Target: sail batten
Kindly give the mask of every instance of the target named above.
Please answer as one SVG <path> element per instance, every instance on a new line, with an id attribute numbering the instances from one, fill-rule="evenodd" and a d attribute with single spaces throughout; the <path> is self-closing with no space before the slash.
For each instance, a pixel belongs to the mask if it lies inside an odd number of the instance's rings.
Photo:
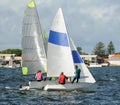
<path id="1" fill-rule="evenodd" d="M 43 72 L 45 71 L 44 67 L 47 65 L 45 49 L 44 47 L 43 36 L 41 26 L 40 24 L 38 15 L 35 3 L 33 0 L 30 2 L 29 2 L 27 6 L 24 14 L 25 14 L 23 19 L 22 36 L 22 65 L 23 67 L 27 67 L 28 69 L 28 74 L 34 74 L 39 70 L 41 69 L 42 73 Z"/>

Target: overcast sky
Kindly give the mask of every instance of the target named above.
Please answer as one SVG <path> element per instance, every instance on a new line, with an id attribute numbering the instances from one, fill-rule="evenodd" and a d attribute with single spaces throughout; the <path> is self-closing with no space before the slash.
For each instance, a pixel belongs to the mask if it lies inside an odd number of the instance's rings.
<path id="1" fill-rule="evenodd" d="M 39 17 L 40 17 L 40 21 L 44 31 L 46 31 L 48 35 L 50 30 L 53 19 L 59 7 L 61 7 L 63 12 L 67 29 L 68 32 L 70 37 L 72 37 L 72 38 L 74 42 L 77 47 L 80 46 L 84 52 L 91 54 L 96 44 L 101 41 L 105 44 L 106 48 L 110 41 L 112 41 L 115 47 L 116 51 L 116 52 L 120 51 L 120 6 L 120 0 L 35 0 L 38 11 Z M 24 11 L 27 4 L 30 0 L 0 0 L 0 50 L 3 50 L 9 48 L 21 48 L 22 24 L 23 17 L 24 15 Z"/>

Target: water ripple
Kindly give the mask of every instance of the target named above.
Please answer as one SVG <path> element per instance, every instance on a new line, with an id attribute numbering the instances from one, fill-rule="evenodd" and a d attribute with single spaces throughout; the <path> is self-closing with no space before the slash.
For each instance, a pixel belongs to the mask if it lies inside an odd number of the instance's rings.
<path id="1" fill-rule="evenodd" d="M 34 75 L 32 76 L 22 76 L 21 73 L 21 68 L 15 69 L 0 68 L 0 105 L 120 105 L 120 67 L 103 67 L 99 68 L 90 68 L 91 73 L 92 73 L 96 80 L 97 88 L 96 92 L 94 93 L 86 93 L 79 91 L 73 91 L 69 92 L 63 91 L 50 91 L 50 92 L 38 90 L 22 91 L 19 90 L 19 87 L 21 84 L 26 85 L 28 84 L 29 80 L 34 80 Z M 7 73 L 7 77 L 6 75 Z"/>

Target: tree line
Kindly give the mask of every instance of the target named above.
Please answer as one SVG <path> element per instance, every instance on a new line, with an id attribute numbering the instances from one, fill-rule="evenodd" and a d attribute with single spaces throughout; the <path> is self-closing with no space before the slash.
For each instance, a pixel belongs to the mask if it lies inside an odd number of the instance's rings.
<path id="1" fill-rule="evenodd" d="M 95 46 L 92 52 L 92 54 L 98 55 L 100 57 L 108 57 L 109 54 L 114 54 L 115 52 L 115 47 L 112 41 L 110 41 L 106 49 L 105 46 L 103 42 L 98 42 Z M 22 50 L 20 49 L 5 49 L 7 50 L 0 51 L 0 53 L 5 54 L 16 54 L 17 56 L 21 56 L 22 54 Z M 82 47 L 77 47 L 78 52 L 82 55 L 84 54 L 84 55 L 88 54 L 86 52 L 82 52 Z"/>
<path id="2" fill-rule="evenodd" d="M 93 53 L 101 57 L 106 57 L 111 54 L 114 54 L 115 52 L 115 46 L 114 46 L 112 41 L 110 41 L 106 49 L 104 43 L 101 42 L 97 43 L 93 51 Z"/>
<path id="3" fill-rule="evenodd" d="M 5 49 L 7 50 L 0 51 L 0 53 L 5 54 L 16 54 L 16 56 L 21 56 L 22 54 L 22 50 L 20 49 Z"/>
<path id="4" fill-rule="evenodd" d="M 116 53 L 115 52 L 115 47 L 112 41 L 111 40 L 108 44 L 107 49 L 105 46 L 103 42 L 98 42 L 95 46 L 92 52 L 92 54 L 94 54 L 100 57 L 108 57 L 108 55 Z M 82 55 L 83 54 L 88 54 L 84 52 L 82 52 L 82 48 L 81 47 L 77 47 L 78 52 Z"/>

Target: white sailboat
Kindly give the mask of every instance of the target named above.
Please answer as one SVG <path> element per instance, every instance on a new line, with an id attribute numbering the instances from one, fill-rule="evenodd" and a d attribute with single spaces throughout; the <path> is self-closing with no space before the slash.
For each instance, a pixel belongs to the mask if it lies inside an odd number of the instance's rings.
<path id="1" fill-rule="evenodd" d="M 78 65 L 82 69 L 81 76 L 79 83 L 72 83 L 68 81 L 67 83 L 67 80 L 65 85 L 58 84 L 57 78 L 56 80 L 48 80 L 39 82 L 35 81 L 31 81 L 29 82 L 29 86 L 23 87 L 23 89 L 35 89 L 52 90 L 76 90 L 91 91 L 95 91 L 95 87 L 93 84 L 95 83 L 95 80 L 88 70 L 85 66 L 83 62 L 79 62 L 82 60 L 79 55 L 77 56 L 80 61 L 78 62 L 73 62 L 74 57 L 73 52 L 73 51 L 77 52 L 77 50 L 75 50 L 75 47 L 71 47 L 72 46 L 72 44 L 70 44 L 70 41 L 67 32 L 65 24 L 63 15 L 62 10 L 60 7 L 53 21 L 53 23 L 50 32 L 48 42 L 47 59 L 47 77 L 53 77 L 58 78 L 61 72 L 65 72 L 63 73 L 68 77 L 74 77 L 74 63 Z M 26 56 L 28 53 L 30 53 L 26 51 Z M 83 70 L 85 67 L 85 71 Z M 72 52 L 71 49 L 71 48 L 72 48 Z M 36 53 L 35 49 L 34 50 Z M 92 87 L 94 86 L 94 88 Z M 29 66 L 28 67 L 29 69 Z M 28 71 L 29 73 L 29 70 Z M 33 71 L 32 72 L 33 74 Z M 86 73 L 88 74 L 85 74 Z"/>
<path id="2" fill-rule="evenodd" d="M 63 15 L 62 10 L 60 7 L 59 9 L 53 21 L 53 22 L 50 32 L 48 41 L 48 45 L 47 60 L 47 65 L 48 63 L 47 69 L 48 67 L 47 77 L 59 77 L 60 73 L 63 72 L 64 72 L 64 74 L 68 77 L 73 77 L 74 75 L 74 65 L 71 51 L 70 46 L 69 38 L 67 32 L 65 24 Z M 43 88 L 46 90 L 62 90 L 67 89 L 68 91 L 68 85 L 64 84 L 66 85 L 56 84 L 49 84 L 49 83 Z"/>
<path id="3" fill-rule="evenodd" d="M 10 58 L 8 66 L 9 68 L 13 68 L 13 62 L 12 58 Z"/>
<path id="4" fill-rule="evenodd" d="M 34 0 L 30 1 L 32 2 L 29 2 L 27 6 L 25 11 L 23 20 L 22 35 L 22 66 L 23 74 L 25 75 L 32 74 L 36 74 L 38 70 L 41 70 L 43 73 L 46 72 L 46 68 L 47 64 L 46 55 L 44 46 L 43 37 L 41 26 L 39 20 L 39 18 L 38 14 Z"/>
<path id="5" fill-rule="evenodd" d="M 69 43 L 69 37 L 68 37 L 65 24 L 64 19 L 61 8 L 60 8 L 57 13 L 53 22 L 48 42 L 48 51 L 47 55 L 48 55 L 47 61 L 48 65 L 48 71 L 47 76 L 50 77 L 58 77 L 61 72 L 65 72 L 63 73 L 68 77 L 73 77 L 74 75 L 74 64 L 79 66 L 81 70 L 81 77 L 79 82 L 78 83 L 74 83 L 68 82 L 67 83 L 63 85 L 57 83 L 52 84 L 48 83 L 44 88 L 44 90 L 75 90 L 90 91 L 94 91 L 96 90 L 96 86 L 95 82 L 96 82 L 94 78 L 91 74 L 86 66 L 83 61 L 76 49 L 76 48 L 71 39 Z M 72 55 L 71 53 L 72 50 Z M 74 63 L 73 61 L 74 59 Z"/>

